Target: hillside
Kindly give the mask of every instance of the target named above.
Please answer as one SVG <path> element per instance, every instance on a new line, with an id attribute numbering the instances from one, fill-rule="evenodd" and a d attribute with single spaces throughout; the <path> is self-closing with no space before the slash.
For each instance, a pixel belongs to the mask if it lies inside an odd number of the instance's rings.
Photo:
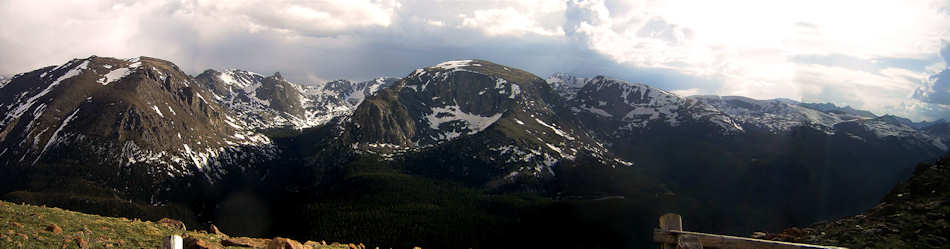
<path id="1" fill-rule="evenodd" d="M 224 234 L 218 234 L 190 229 L 183 231 L 173 225 L 136 219 L 115 218 L 92 215 L 55 208 L 18 204 L 0 201 L 0 248 L 160 248 L 164 237 L 176 234 L 186 238 L 193 238 L 207 243 L 208 248 L 253 248 L 236 246 L 222 246 L 223 241 L 254 241 L 264 245 L 272 241 L 267 239 L 240 238 L 231 238 Z M 308 242 L 304 248 L 351 248 L 348 244 L 317 242 Z"/>
<path id="2" fill-rule="evenodd" d="M 772 238 L 809 243 L 831 243 L 853 248 L 945 248 L 950 240 L 950 224 L 947 219 L 950 218 L 950 170 L 950 158 L 944 158 L 934 163 L 919 164 L 910 179 L 895 186 L 887 196 L 874 208 L 857 215 L 831 221 L 822 222 L 803 229 L 794 228 L 786 229 L 783 233 L 771 235 Z"/>

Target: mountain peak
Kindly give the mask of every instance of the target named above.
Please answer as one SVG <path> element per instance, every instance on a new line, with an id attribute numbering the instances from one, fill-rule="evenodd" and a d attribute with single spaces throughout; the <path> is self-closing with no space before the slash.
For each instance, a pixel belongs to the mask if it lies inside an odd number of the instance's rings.
<path id="1" fill-rule="evenodd" d="M 65 159 L 49 156 L 81 148 L 95 153 L 105 162 L 127 165 L 137 163 L 162 164 L 172 166 L 164 170 L 171 175 L 182 175 L 197 169 L 208 175 L 216 174 L 207 167 L 217 165 L 215 157 L 236 146 L 268 143 L 267 139 L 247 130 L 232 121 L 227 112 L 215 102 L 210 102 L 212 94 L 171 62 L 143 56 L 127 59 L 91 56 L 84 59 L 74 59 L 62 65 L 43 68 L 15 77 L 0 92 L 0 113 L 6 114 L 0 122 L 0 145 L 11 149 L 9 153 L 21 156 L 0 163 L 20 163 L 29 157 L 33 162 Z"/>

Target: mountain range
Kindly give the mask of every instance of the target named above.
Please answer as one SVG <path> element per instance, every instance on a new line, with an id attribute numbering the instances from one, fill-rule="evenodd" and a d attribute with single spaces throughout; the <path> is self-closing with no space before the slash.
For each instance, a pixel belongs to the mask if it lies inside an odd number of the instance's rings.
<path id="1" fill-rule="evenodd" d="M 893 185 L 909 176 L 915 163 L 945 154 L 950 143 L 950 123 L 915 123 L 903 118 L 824 103 L 804 103 L 787 99 L 760 100 L 738 96 L 681 96 L 648 85 L 600 76 L 588 78 L 559 73 L 544 79 L 523 70 L 482 60 L 449 61 L 415 70 L 400 78 L 383 77 L 361 82 L 342 80 L 306 85 L 289 82 L 278 73 L 268 76 L 239 69 L 207 70 L 192 77 L 167 60 L 145 57 L 119 59 L 94 56 L 15 75 L 0 82 L 0 166 L 9 180 L 3 191 L 59 192 L 68 190 L 35 187 L 51 178 L 75 177 L 115 197 L 156 205 L 185 203 L 202 215 L 213 216 L 234 191 L 252 189 L 280 196 L 344 196 L 355 171 L 370 169 L 444 181 L 491 194 L 532 193 L 552 200 L 597 199 L 609 196 L 668 199 L 695 206 L 682 211 L 710 214 L 704 224 L 737 233 L 805 224 L 819 219 L 853 214 L 874 205 Z M 734 219 L 748 215 L 746 222 Z"/>

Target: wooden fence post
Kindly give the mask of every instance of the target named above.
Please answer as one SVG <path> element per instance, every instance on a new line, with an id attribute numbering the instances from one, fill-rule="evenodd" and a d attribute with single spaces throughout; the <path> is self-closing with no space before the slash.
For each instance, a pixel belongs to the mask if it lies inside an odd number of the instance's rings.
<path id="1" fill-rule="evenodd" d="M 671 213 L 667 213 L 659 218 L 659 228 L 662 230 L 671 230 L 682 231 L 683 229 L 682 223 L 682 219 L 680 215 Z M 676 249 L 676 244 L 669 244 L 665 243 L 661 245 L 661 249 Z"/>
<path id="2" fill-rule="evenodd" d="M 183 238 L 178 235 L 172 235 L 170 236 L 166 236 L 163 240 L 163 244 L 162 248 L 165 249 L 183 249 Z"/>
<path id="3" fill-rule="evenodd" d="M 669 213 L 659 217 L 659 228 L 654 230 L 654 241 L 661 244 L 661 249 L 702 249 L 705 247 L 711 248 L 730 249 L 738 248 L 747 249 L 848 249 L 843 247 L 827 246 L 805 244 L 776 241 L 712 234 L 684 231 L 681 216 L 673 213 Z"/>
<path id="4" fill-rule="evenodd" d="M 703 247 L 701 242 L 698 237 L 687 235 L 678 235 L 676 239 L 676 244 L 666 243 L 662 243 L 661 249 L 702 249 Z M 661 230 L 670 231 L 683 231 L 682 218 L 679 214 L 668 213 L 660 217 L 659 222 Z"/>

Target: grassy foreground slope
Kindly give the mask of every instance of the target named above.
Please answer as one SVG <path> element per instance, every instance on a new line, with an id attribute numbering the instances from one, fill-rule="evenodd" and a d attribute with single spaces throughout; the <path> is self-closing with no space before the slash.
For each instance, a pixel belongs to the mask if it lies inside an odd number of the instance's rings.
<path id="1" fill-rule="evenodd" d="M 222 240 L 227 239 L 227 235 L 215 234 L 202 231 L 184 231 L 156 222 L 106 217 L 81 213 L 55 208 L 18 204 L 0 201 L 0 248 L 162 248 L 162 238 L 173 234 L 177 234 L 198 239 L 208 243 L 213 248 L 248 248 L 246 247 L 225 247 L 221 245 Z M 333 243 L 330 245 L 315 245 L 307 248 L 349 248 L 348 245 Z"/>

